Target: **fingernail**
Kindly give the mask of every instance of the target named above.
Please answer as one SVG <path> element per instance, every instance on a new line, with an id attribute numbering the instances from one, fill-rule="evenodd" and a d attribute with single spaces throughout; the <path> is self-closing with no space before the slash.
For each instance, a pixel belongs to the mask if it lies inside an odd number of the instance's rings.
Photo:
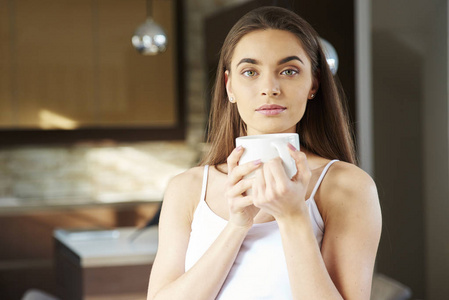
<path id="1" fill-rule="evenodd" d="M 254 166 L 255 165 L 257 165 L 261 164 L 262 160 L 261 162 L 261 159 L 260 159 L 253 161 Z"/>
<path id="2" fill-rule="evenodd" d="M 240 151 L 243 147 L 241 145 L 237 147 L 236 150 L 236 151 Z"/>
<path id="3" fill-rule="evenodd" d="M 297 151 L 297 149 L 290 143 L 288 143 L 288 147 L 293 151 Z"/>

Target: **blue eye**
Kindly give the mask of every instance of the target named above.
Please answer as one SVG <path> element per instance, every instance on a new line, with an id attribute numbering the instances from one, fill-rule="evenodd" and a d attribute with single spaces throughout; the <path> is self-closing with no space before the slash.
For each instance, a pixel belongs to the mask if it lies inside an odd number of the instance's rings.
<path id="1" fill-rule="evenodd" d="M 292 69 L 288 69 L 281 72 L 282 75 L 292 76 L 298 74 L 298 71 Z"/>
<path id="2" fill-rule="evenodd" d="M 244 76 L 251 77 L 255 76 L 257 73 L 255 71 L 251 70 L 246 70 L 248 71 L 245 71 L 242 73 Z"/>

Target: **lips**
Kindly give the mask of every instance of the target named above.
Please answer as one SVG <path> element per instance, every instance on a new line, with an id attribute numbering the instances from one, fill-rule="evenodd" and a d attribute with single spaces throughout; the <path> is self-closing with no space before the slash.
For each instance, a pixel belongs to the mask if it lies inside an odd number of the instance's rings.
<path id="1" fill-rule="evenodd" d="M 286 110 L 286 107 L 278 105 L 272 104 L 265 104 L 267 105 L 263 105 L 256 109 L 256 111 L 264 115 L 270 116 L 277 115 L 281 113 Z"/>

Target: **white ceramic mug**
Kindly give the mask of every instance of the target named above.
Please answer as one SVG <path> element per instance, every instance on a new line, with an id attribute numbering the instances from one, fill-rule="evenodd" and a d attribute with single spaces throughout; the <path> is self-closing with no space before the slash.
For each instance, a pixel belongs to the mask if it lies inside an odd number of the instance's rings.
<path id="1" fill-rule="evenodd" d="M 295 175 L 297 171 L 295 162 L 288 150 L 288 143 L 292 144 L 295 148 L 299 150 L 299 137 L 297 133 L 280 133 L 278 134 L 273 134 L 255 135 L 240 137 L 236 138 L 236 147 L 241 146 L 245 149 L 240 159 L 239 164 L 242 164 L 260 159 L 262 162 L 266 162 L 277 157 L 282 159 L 284 168 L 288 177 L 291 178 Z"/>

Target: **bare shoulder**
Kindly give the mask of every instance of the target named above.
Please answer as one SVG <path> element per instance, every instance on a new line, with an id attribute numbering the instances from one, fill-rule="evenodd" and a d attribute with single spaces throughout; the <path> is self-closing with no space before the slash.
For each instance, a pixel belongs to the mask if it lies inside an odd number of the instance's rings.
<path id="1" fill-rule="evenodd" d="M 171 190 L 178 191 L 184 194 L 187 193 L 196 191 L 199 184 L 201 188 L 204 169 L 203 165 L 202 166 L 194 167 L 184 172 L 177 175 L 171 179 L 168 185 L 167 190 Z"/>
<path id="2" fill-rule="evenodd" d="M 159 224 L 158 249 L 156 257 L 152 267 L 149 286 L 149 294 L 148 299 L 153 299 L 155 294 L 166 285 L 180 277 L 184 272 L 185 256 L 188 246 L 190 235 L 194 209 L 199 200 L 201 192 L 202 178 L 204 167 L 194 167 L 172 178 L 169 183 L 165 192 Z"/>
<path id="3" fill-rule="evenodd" d="M 340 210 L 347 211 L 363 209 L 372 210 L 379 210 L 379 202 L 376 185 L 370 175 L 360 168 L 355 165 L 345 162 L 338 162 L 334 163 L 327 173 L 320 189 L 320 200 L 323 213 L 326 214 L 330 211 L 339 209 Z"/>
<path id="4" fill-rule="evenodd" d="M 376 186 L 372 177 L 360 168 L 352 164 L 340 161 L 333 164 L 329 169 L 322 183 L 320 198 L 321 207 L 319 207 L 325 227 L 321 250 L 329 274 L 344 298 L 359 299 L 369 299 L 373 268 L 382 228 L 382 219 Z"/>
<path id="5" fill-rule="evenodd" d="M 182 211 L 186 212 L 189 219 L 193 218 L 193 213 L 200 199 L 204 167 L 199 165 L 198 167 L 194 167 L 184 172 L 177 175 L 171 179 L 167 187 L 164 197 L 164 206 L 173 208 L 178 211 Z"/>
<path id="6" fill-rule="evenodd" d="M 363 170 L 357 166 L 353 164 L 345 162 L 338 161 L 330 168 L 326 177 L 326 186 L 331 189 L 350 194 L 365 193 L 369 194 L 374 193 L 377 195 L 377 191 L 375 183 L 371 176 Z"/>

